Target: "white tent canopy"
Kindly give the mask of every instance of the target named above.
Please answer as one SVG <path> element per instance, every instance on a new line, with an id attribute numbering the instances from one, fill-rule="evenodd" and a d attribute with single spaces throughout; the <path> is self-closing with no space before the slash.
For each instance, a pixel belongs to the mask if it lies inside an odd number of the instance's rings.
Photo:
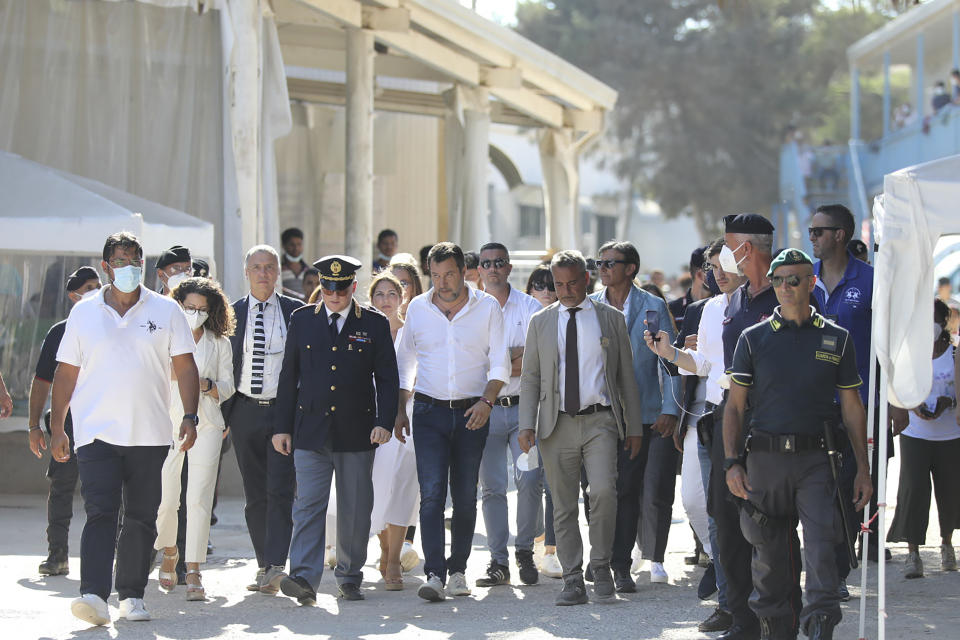
<path id="1" fill-rule="evenodd" d="M 48 167 L 0 150 L 0 217 L 4 230 L 0 237 L 0 251 L 70 255 L 100 255 L 106 236 L 121 230 L 131 231 L 140 237 L 146 255 L 156 255 L 174 244 L 188 245 L 193 255 L 212 259 L 214 252 L 214 226 L 182 212 L 108 186 L 102 183 Z"/>
<path id="2" fill-rule="evenodd" d="M 912 408 L 922 403 L 930 392 L 932 376 L 931 346 L 933 341 L 932 312 L 934 285 L 934 249 L 941 235 L 960 232 L 960 155 L 902 169 L 884 177 L 884 196 L 877 198 L 874 208 L 875 235 L 880 248 L 876 258 L 873 306 L 874 315 L 873 338 L 879 363 L 888 376 L 890 401 L 897 406 Z"/>

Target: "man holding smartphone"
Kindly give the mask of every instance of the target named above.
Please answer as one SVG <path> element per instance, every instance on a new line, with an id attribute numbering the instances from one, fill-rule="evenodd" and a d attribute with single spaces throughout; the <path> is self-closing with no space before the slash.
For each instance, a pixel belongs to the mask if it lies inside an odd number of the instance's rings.
<path id="1" fill-rule="evenodd" d="M 643 557 L 650 560 L 650 582 L 665 583 L 669 579 L 663 565 L 671 519 L 676 482 L 676 469 L 679 455 L 672 438 L 680 413 L 678 401 L 681 392 L 678 371 L 673 367 L 667 372 L 661 389 L 659 360 L 655 354 L 644 346 L 643 331 L 652 324 L 665 331 L 669 342 L 673 342 L 676 333 L 671 316 L 664 301 L 637 286 L 634 279 L 639 269 L 639 254 L 632 243 L 612 241 L 601 246 L 597 263 L 601 282 L 605 287 L 591 298 L 612 306 L 623 312 L 631 345 L 633 373 L 640 391 L 643 445 L 638 455 L 633 457 L 622 442 L 617 463 L 617 521 L 611 563 L 617 592 L 634 593 L 637 587 L 630 573 L 632 553 L 638 530 L 642 526 Z"/>

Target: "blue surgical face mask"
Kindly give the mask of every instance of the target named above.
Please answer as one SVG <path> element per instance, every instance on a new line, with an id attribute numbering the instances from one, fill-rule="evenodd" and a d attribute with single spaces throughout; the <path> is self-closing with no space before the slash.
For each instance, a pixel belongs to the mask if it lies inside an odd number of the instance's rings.
<path id="1" fill-rule="evenodd" d="M 722 292 L 720 288 L 716 281 L 714 270 L 710 270 L 712 271 L 707 272 L 705 280 L 707 286 L 712 295 L 718 295 Z"/>
<path id="2" fill-rule="evenodd" d="M 120 291 L 126 293 L 130 293 L 136 290 L 141 281 L 142 273 L 142 268 L 132 265 L 113 269 L 114 277 L 112 284 Z"/>

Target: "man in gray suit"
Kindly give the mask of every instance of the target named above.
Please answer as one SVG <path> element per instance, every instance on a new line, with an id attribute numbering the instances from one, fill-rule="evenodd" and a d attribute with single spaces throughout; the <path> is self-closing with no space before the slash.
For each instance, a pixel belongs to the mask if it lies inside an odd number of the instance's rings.
<path id="1" fill-rule="evenodd" d="M 632 367 L 632 353 L 623 314 L 610 306 L 585 296 L 589 278 L 584 257 L 577 251 L 562 251 L 554 255 L 551 265 L 558 301 L 534 315 L 529 324 L 522 364 L 518 439 L 523 450 L 528 451 L 539 437 L 544 468 L 553 496 L 558 555 L 563 571 L 564 586 L 555 604 L 574 605 L 588 602 L 582 571 L 583 550 L 579 527 L 579 491 L 581 466 L 585 467 L 589 482 L 590 516 L 590 566 L 594 575 L 594 598 L 599 601 L 616 600 L 610 562 L 616 522 L 617 500 L 616 483 L 619 440 L 634 458 L 642 448 L 642 421 L 639 391 Z"/>

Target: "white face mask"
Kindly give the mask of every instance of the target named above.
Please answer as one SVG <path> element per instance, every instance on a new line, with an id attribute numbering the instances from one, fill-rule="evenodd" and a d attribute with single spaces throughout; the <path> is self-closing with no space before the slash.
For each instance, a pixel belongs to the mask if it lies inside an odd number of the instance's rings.
<path id="1" fill-rule="evenodd" d="M 185 309 L 184 312 L 190 327 L 193 331 L 199 328 L 204 324 L 208 317 L 208 313 L 192 309 L 190 310 Z"/>
<path id="2" fill-rule="evenodd" d="M 99 291 L 99 288 L 95 289 L 92 289 L 86 292 L 81 296 L 81 300 L 94 296 L 98 294 L 100 290 Z"/>
<path id="3" fill-rule="evenodd" d="M 736 249 L 732 250 L 726 245 L 723 246 L 718 257 L 721 268 L 726 272 L 736 274 L 740 276 L 744 275 L 739 266 L 740 264 L 746 257 L 737 260 L 734 253 L 741 248 L 746 243 L 741 243 Z"/>
<path id="4" fill-rule="evenodd" d="M 179 273 L 168 277 L 166 285 L 166 289 L 169 291 L 173 290 L 189 276 L 185 273 Z"/>
<path id="5" fill-rule="evenodd" d="M 295 263 L 300 261 L 302 257 L 302 254 L 294 256 L 284 251 L 284 255 L 287 261 L 290 262 Z"/>

